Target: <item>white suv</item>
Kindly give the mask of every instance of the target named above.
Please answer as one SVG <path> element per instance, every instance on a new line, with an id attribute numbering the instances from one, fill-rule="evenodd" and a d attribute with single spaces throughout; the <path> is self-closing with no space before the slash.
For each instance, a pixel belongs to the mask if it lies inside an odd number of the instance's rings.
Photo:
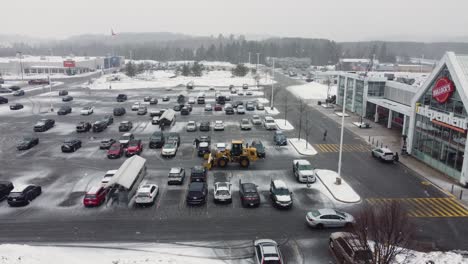
<path id="1" fill-rule="evenodd" d="M 394 159 L 394 155 L 395 155 L 390 149 L 386 148 L 375 148 L 371 150 L 372 157 L 375 157 L 383 161 L 393 161 Z"/>
<path id="2" fill-rule="evenodd" d="M 277 126 L 273 117 L 269 116 L 266 116 L 264 119 L 264 125 L 265 129 L 270 130 L 276 130 L 277 128 Z"/>
<path id="3" fill-rule="evenodd" d="M 230 203 L 232 202 L 231 183 L 227 182 L 216 182 L 214 185 L 214 201 L 217 202 L 223 202 Z"/>
<path id="4" fill-rule="evenodd" d="M 112 178 L 117 172 L 119 170 L 110 170 L 106 172 L 106 173 L 101 181 L 102 185 L 104 186 L 108 184 Z"/>
<path id="5" fill-rule="evenodd" d="M 135 202 L 137 205 L 152 204 L 154 203 L 159 190 L 158 186 L 155 184 L 151 184 L 145 183 L 147 184 L 141 184 L 138 189 L 136 196 Z"/>

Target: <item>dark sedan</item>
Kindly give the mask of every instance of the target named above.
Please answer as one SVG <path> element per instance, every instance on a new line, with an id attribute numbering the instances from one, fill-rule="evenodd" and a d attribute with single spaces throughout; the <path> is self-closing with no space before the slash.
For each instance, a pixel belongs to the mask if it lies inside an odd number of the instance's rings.
<path id="1" fill-rule="evenodd" d="M 29 185 L 25 186 L 15 187 L 8 195 L 7 201 L 10 206 L 15 206 L 28 205 L 28 204 L 42 193 L 42 190 L 40 186 L 34 185 Z"/>
<path id="2" fill-rule="evenodd" d="M 74 152 L 78 149 L 81 148 L 82 144 L 81 140 L 75 139 L 71 139 L 73 140 L 68 140 L 64 142 L 64 143 L 61 147 L 62 152 L 67 152 L 65 153 Z"/>
<path id="3" fill-rule="evenodd" d="M 266 153 L 265 148 L 262 142 L 260 141 L 253 141 L 251 145 L 252 147 L 256 148 L 258 158 L 264 158 L 266 157 Z"/>
<path id="4" fill-rule="evenodd" d="M 68 102 L 73 100 L 73 97 L 68 95 L 63 97 L 62 98 L 63 103 L 64 102 Z"/>
<path id="5" fill-rule="evenodd" d="M 81 122 L 76 126 L 76 130 L 78 133 L 82 132 L 86 132 L 90 131 L 92 127 L 91 123 L 87 122 Z"/>
<path id="6" fill-rule="evenodd" d="M 35 124 L 34 129 L 35 132 L 42 132 L 46 131 L 51 128 L 55 125 L 55 121 L 52 119 L 43 119 L 41 120 Z"/>
<path id="7" fill-rule="evenodd" d="M 39 139 L 40 138 L 31 136 L 32 137 L 27 136 L 29 137 L 25 137 L 18 143 L 17 148 L 17 150 L 27 150 L 39 144 Z"/>
<path id="8" fill-rule="evenodd" d="M 240 179 L 239 182 L 239 193 L 241 201 L 242 206 L 245 207 L 250 206 L 254 206 L 258 207 L 260 204 L 260 196 L 257 189 L 257 185 L 256 185 L 252 183 L 242 183 Z"/>
<path id="9" fill-rule="evenodd" d="M 25 107 L 21 104 L 19 103 L 15 103 L 11 105 L 10 106 L 10 110 L 19 110 L 24 108 Z"/>

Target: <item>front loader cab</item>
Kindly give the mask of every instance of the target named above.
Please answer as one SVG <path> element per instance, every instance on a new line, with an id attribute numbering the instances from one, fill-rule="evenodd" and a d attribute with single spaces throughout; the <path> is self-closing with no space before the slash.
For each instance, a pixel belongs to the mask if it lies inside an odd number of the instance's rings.
<path id="1" fill-rule="evenodd" d="M 232 141 L 231 150 L 230 150 L 232 158 L 233 157 L 237 157 L 243 154 L 243 142 L 241 141 Z"/>

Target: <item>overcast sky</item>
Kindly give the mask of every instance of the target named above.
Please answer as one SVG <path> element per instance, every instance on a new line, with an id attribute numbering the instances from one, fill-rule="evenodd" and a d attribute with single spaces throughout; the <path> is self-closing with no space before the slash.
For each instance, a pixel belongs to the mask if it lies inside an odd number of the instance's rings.
<path id="1" fill-rule="evenodd" d="M 292 0 L 286 1 L 270 0 L 97 0 L 2 0 L 0 20 L 1 29 L 0 34 L 17 34 L 35 36 L 63 38 L 72 35 L 88 33 L 109 34 L 111 27 L 117 32 L 175 32 L 196 35 L 216 35 L 220 33 L 249 34 L 322 38 L 327 38 L 339 41 L 380 39 L 391 40 L 437 40 L 468 35 L 468 1 L 464 0 L 325 0 Z"/>

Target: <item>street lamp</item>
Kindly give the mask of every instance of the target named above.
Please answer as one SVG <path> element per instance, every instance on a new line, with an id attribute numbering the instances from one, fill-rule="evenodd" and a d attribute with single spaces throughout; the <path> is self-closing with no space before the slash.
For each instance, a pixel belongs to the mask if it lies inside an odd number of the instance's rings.
<path id="1" fill-rule="evenodd" d="M 343 141 L 344 127 L 345 109 L 346 103 L 347 89 L 347 85 L 344 86 L 344 91 L 342 107 L 342 111 L 341 130 L 340 140 L 339 151 L 338 172 L 337 183 L 340 182 L 341 182 L 341 171 L 342 161 Z"/>
<path id="2" fill-rule="evenodd" d="M 272 77 L 271 92 L 270 109 L 273 110 L 273 105 L 274 95 L 273 97 L 274 89 L 274 76 L 275 62 L 275 58 L 273 58 L 272 71 Z"/>
<path id="3" fill-rule="evenodd" d="M 21 75 L 21 79 L 24 80 L 23 74 L 23 70 L 22 57 L 22 52 L 20 51 L 16 52 L 19 54 L 20 63 Z"/>

